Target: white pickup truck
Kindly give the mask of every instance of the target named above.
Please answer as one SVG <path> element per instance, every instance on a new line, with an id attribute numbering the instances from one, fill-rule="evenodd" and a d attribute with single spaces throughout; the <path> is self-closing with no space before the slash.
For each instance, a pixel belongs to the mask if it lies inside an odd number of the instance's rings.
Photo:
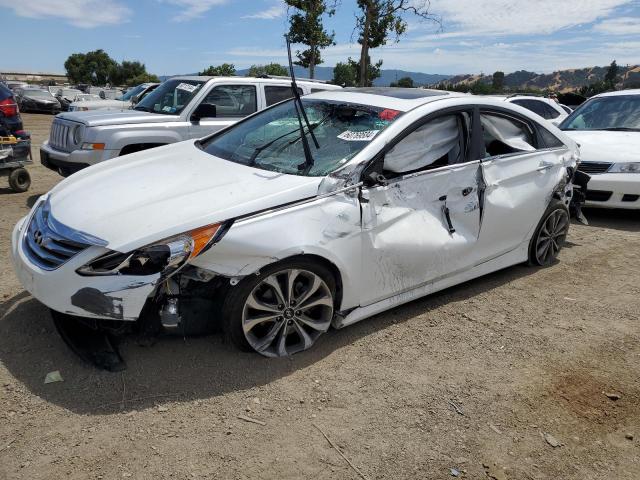
<path id="1" fill-rule="evenodd" d="M 40 150 L 41 164 L 66 176 L 91 165 L 120 156 L 139 151 L 185 140 L 200 138 L 230 125 L 249 115 L 292 96 L 290 79 L 269 77 L 265 78 L 185 76 L 166 80 L 137 104 L 132 110 L 116 111 L 80 111 L 63 113 L 56 116 L 51 127 L 50 138 L 44 142 Z M 316 81 L 301 80 L 296 82 L 301 96 L 318 91 L 342 88 L 341 87 Z"/>

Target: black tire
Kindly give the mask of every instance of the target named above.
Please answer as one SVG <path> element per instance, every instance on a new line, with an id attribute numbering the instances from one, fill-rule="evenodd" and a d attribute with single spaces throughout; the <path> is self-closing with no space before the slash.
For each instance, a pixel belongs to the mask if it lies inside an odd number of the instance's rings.
<path id="1" fill-rule="evenodd" d="M 25 192 L 29 189 L 31 182 L 30 173 L 24 168 L 19 168 L 12 171 L 11 172 L 8 179 L 10 188 L 14 191 L 19 193 Z"/>
<path id="2" fill-rule="evenodd" d="M 554 263 L 557 259 L 558 255 L 564 244 L 568 232 L 570 221 L 569 211 L 563 203 L 559 202 L 554 202 L 548 207 L 539 223 L 531 240 L 529 248 L 529 265 L 546 267 Z"/>
<path id="3" fill-rule="evenodd" d="M 331 270 L 318 261 L 299 257 L 278 262 L 261 269 L 259 274 L 246 277 L 235 286 L 230 287 L 222 308 L 223 319 L 222 324 L 225 338 L 242 351 L 256 351 L 248 342 L 242 327 L 244 306 L 249 295 L 263 280 L 276 273 L 290 269 L 298 269 L 310 272 L 321 278 L 329 288 L 334 304 L 336 297 L 336 280 Z"/>

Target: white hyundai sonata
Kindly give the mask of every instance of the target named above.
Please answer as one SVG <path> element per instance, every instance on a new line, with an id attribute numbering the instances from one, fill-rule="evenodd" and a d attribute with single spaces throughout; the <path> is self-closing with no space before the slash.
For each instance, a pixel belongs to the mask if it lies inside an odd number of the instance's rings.
<path id="1" fill-rule="evenodd" d="M 594 96 L 574 111 L 559 127 L 580 145 L 581 157 L 580 170 L 590 175 L 585 205 L 606 208 L 640 209 L 640 90 L 626 90 Z"/>
<path id="2" fill-rule="evenodd" d="M 280 103 L 205 139 L 179 143 L 133 154 L 88 168 L 69 177 L 37 201 L 30 214 L 18 223 L 13 233 L 12 254 L 18 278 L 32 295 L 64 318 L 90 318 L 98 325 L 150 323 L 163 330 L 189 331 L 196 323 L 221 324 L 227 337 L 238 347 L 272 357 L 289 355 L 310 348 L 332 325 L 338 329 L 419 297 L 521 262 L 547 266 L 555 260 L 569 229 L 568 205 L 579 152 L 575 142 L 537 115 L 521 107 L 494 100 L 419 89 L 348 89 L 318 93 Z"/>

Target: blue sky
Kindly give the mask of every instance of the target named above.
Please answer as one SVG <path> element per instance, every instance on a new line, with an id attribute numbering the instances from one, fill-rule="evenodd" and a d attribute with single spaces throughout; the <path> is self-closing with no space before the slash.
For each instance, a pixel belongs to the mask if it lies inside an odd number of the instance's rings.
<path id="1" fill-rule="evenodd" d="M 0 0 L 0 15 L 4 45 L 0 66 L 1 71 L 64 72 L 63 63 L 69 54 L 103 48 L 116 60 L 141 60 L 149 71 L 161 75 L 195 72 L 210 64 L 233 63 L 238 68 L 271 62 L 285 63 L 283 34 L 287 27 L 285 2 L 274 0 Z M 473 73 L 526 69 L 540 72 L 607 64 L 614 58 L 621 64 L 640 64 L 640 0 L 431 0 L 432 13 L 442 16 L 442 28 L 408 17 L 409 31 L 400 42 L 372 51 L 372 59 L 384 59 L 383 67 L 442 74 Z M 356 58 L 360 47 L 350 40 L 354 26 L 355 0 L 343 0 L 336 16 L 326 21 L 328 28 L 336 32 L 337 45 L 324 51 L 325 65 L 331 66 L 351 56 Z"/>

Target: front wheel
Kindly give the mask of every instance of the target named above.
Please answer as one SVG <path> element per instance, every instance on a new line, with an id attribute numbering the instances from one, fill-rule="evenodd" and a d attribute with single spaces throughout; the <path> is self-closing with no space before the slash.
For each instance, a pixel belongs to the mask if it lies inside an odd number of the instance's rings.
<path id="1" fill-rule="evenodd" d="M 538 226 L 530 244 L 529 253 L 529 261 L 530 265 L 547 266 L 555 262 L 567 236 L 570 222 L 567 208 L 562 204 L 556 204 L 549 207 Z"/>
<path id="2" fill-rule="evenodd" d="M 225 335 L 238 347 L 243 350 L 253 350 L 267 357 L 278 357 L 287 356 L 308 349 L 315 344 L 319 337 L 329 329 L 333 317 L 335 293 L 335 281 L 331 272 L 319 263 L 306 260 L 294 260 L 279 263 L 265 268 L 257 275 L 248 277 L 231 289 L 225 301 L 224 314 Z"/>

